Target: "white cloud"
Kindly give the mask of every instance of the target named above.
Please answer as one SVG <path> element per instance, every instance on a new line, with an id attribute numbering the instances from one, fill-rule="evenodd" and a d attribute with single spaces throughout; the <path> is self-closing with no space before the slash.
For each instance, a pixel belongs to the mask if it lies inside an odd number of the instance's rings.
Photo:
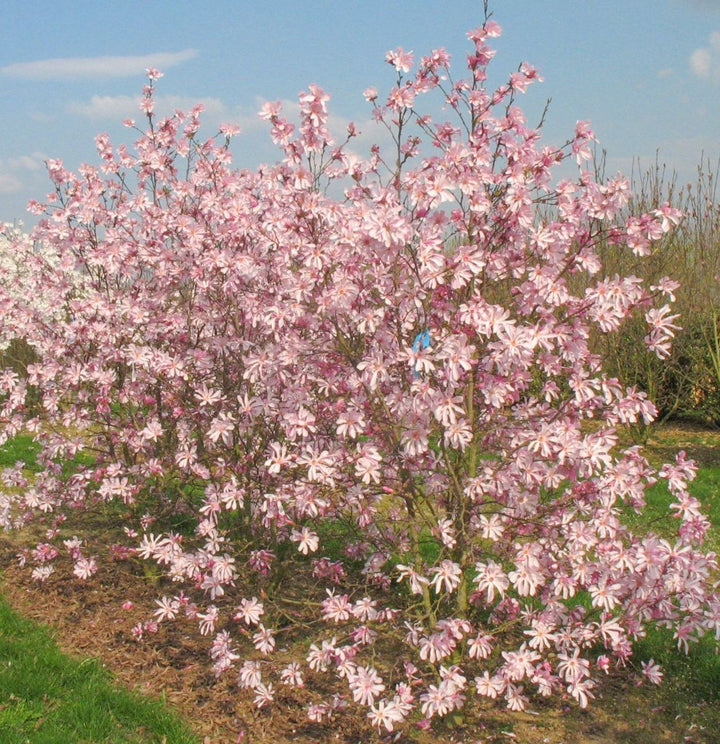
<path id="1" fill-rule="evenodd" d="M 20 192 L 23 188 L 23 182 L 13 174 L 0 172 L 0 194 L 11 194 Z"/>
<path id="2" fill-rule="evenodd" d="M 92 119 L 111 119 L 120 120 L 138 115 L 140 96 L 104 96 L 94 95 L 89 102 L 76 102 L 68 105 L 68 111 Z"/>
<path id="3" fill-rule="evenodd" d="M 693 52 L 690 59 L 691 67 L 694 73 L 698 76 L 704 78 L 708 78 L 710 75 L 712 58 L 709 50 L 705 48 L 699 48 Z"/>
<path id="4" fill-rule="evenodd" d="M 700 78 L 720 81 L 720 32 L 714 30 L 709 37 L 709 45 L 695 50 L 690 57 L 690 65 L 693 72 Z"/>
<path id="5" fill-rule="evenodd" d="M 0 74 L 9 77 L 31 80 L 44 80 L 130 77 L 143 74 L 146 69 L 152 67 L 164 70 L 196 57 L 198 53 L 196 49 L 186 49 L 179 52 L 167 53 L 162 52 L 136 56 L 107 56 L 84 58 L 63 58 L 40 60 L 32 62 L 10 64 L 0 68 Z"/>
<path id="6" fill-rule="evenodd" d="M 47 158 L 43 153 L 36 151 L 29 154 L 22 155 L 6 160 L 0 160 L 0 194 L 8 195 L 22 192 L 28 185 L 25 181 L 29 174 L 38 174 L 45 171 L 45 162 Z M 31 181 L 35 175 L 29 175 Z"/>
<path id="7" fill-rule="evenodd" d="M 672 76 L 674 72 L 674 68 L 663 68 L 657 72 L 657 77 L 661 79 L 664 79 Z"/>
<path id="8" fill-rule="evenodd" d="M 12 158 L 8 161 L 8 166 L 13 170 L 18 170 L 34 172 L 44 170 L 45 166 L 44 164 L 47 159 L 46 155 L 40 152 L 34 152 L 29 155 L 22 155 Z"/>
<path id="9" fill-rule="evenodd" d="M 113 119 L 119 122 L 127 118 L 143 119 L 144 115 L 140 108 L 141 97 L 137 96 L 103 96 L 95 95 L 87 102 L 79 102 L 73 103 L 68 106 L 69 111 L 94 120 L 105 119 Z M 155 96 L 155 111 L 157 115 L 168 115 L 179 109 L 187 112 L 198 104 L 203 104 L 206 115 L 213 117 L 222 116 L 227 109 L 219 98 L 204 98 L 194 99 L 189 97 L 175 96 Z"/>

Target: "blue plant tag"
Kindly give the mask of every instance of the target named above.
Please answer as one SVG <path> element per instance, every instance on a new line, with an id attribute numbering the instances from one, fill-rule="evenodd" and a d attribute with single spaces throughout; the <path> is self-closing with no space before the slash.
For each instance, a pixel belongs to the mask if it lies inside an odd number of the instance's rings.
<path id="1" fill-rule="evenodd" d="M 431 338 L 429 329 L 426 329 L 418 334 L 414 340 L 412 348 L 415 353 L 423 349 L 430 347 L 431 343 Z M 415 380 L 420 376 L 416 368 L 413 374 Z"/>
<path id="2" fill-rule="evenodd" d="M 428 348 L 431 344 L 431 338 L 429 330 L 425 328 L 425 330 L 418 334 L 415 339 L 413 343 L 412 349 L 416 352 L 422 349 Z"/>

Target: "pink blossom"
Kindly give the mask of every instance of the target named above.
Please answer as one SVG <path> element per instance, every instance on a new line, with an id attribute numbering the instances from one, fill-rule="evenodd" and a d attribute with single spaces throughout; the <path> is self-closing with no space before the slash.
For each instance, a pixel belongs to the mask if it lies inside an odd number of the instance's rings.
<path id="1" fill-rule="evenodd" d="M 304 527 L 299 531 L 294 529 L 291 535 L 291 540 L 298 543 L 298 551 L 306 556 L 310 552 L 314 552 L 318 549 L 319 541 L 318 535 L 305 527 Z"/>
<path id="2" fill-rule="evenodd" d="M 646 662 L 641 662 L 642 670 L 643 675 L 647 678 L 647 680 L 653 684 L 658 685 L 662 682 L 663 676 L 660 666 L 655 663 L 653 659 Z"/>
<path id="3" fill-rule="evenodd" d="M 373 667 L 369 667 L 357 666 L 353 674 L 348 676 L 348 683 L 353 696 L 354 701 L 364 705 L 371 705 L 377 696 L 385 690 L 385 686 L 382 679 Z"/>
<path id="4" fill-rule="evenodd" d="M 255 596 L 250 599 L 244 598 L 240 600 L 240 604 L 236 609 L 233 619 L 238 620 L 242 620 L 248 625 L 257 625 L 261 617 L 264 613 L 264 608 L 263 603 L 259 602 Z"/>
<path id="5" fill-rule="evenodd" d="M 302 673 L 299 664 L 294 661 L 281 670 L 280 677 L 283 684 L 294 687 L 300 688 L 304 686 L 304 682 Z"/>
<path id="6" fill-rule="evenodd" d="M 163 431 L 162 426 L 158 420 L 152 420 L 147 425 L 140 433 L 142 438 L 148 441 L 155 441 L 162 435 Z"/>
<path id="7" fill-rule="evenodd" d="M 474 681 L 479 695 L 493 699 L 497 698 L 506 688 L 506 682 L 501 678 L 497 676 L 490 676 L 489 672 L 485 671 L 482 676 L 476 677 Z"/>
<path id="8" fill-rule="evenodd" d="M 492 652 L 493 646 L 493 637 L 489 635 L 480 633 L 468 642 L 469 656 L 476 659 L 484 659 L 489 657 Z"/>
<path id="9" fill-rule="evenodd" d="M 406 716 L 406 712 L 403 709 L 402 705 L 394 700 L 391 701 L 381 700 L 376 703 L 372 704 L 368 716 L 373 726 L 379 730 L 383 729 L 387 732 L 394 731 L 396 724 L 403 722 Z"/>
<path id="10" fill-rule="evenodd" d="M 237 136 L 240 132 L 240 128 L 238 125 L 230 123 L 224 123 L 220 124 L 219 131 L 226 137 L 232 137 Z"/>
<path id="11" fill-rule="evenodd" d="M 154 612 L 154 616 L 157 617 L 159 621 L 174 620 L 180 608 L 180 602 L 173 598 L 167 597 L 163 597 L 155 602 L 159 608 Z"/>
<path id="12" fill-rule="evenodd" d="M 315 671 L 326 670 L 330 662 L 335 655 L 335 638 L 330 641 L 323 641 L 319 648 L 316 644 L 311 644 L 307 657 L 307 661 L 311 669 Z"/>
<path id="13" fill-rule="evenodd" d="M 426 659 L 433 663 L 447 657 L 453 652 L 457 645 L 457 641 L 447 634 L 442 633 L 434 633 L 426 637 L 424 636 L 419 639 L 418 643 L 420 650 L 420 659 Z"/>
<path id="14" fill-rule="evenodd" d="M 275 648 L 276 643 L 273 630 L 264 627 L 262 623 L 258 623 L 258 628 L 257 632 L 253 634 L 252 638 L 255 648 L 265 655 L 270 654 Z"/>
<path id="15" fill-rule="evenodd" d="M 32 579 L 41 583 L 47 580 L 55 571 L 54 566 L 50 565 L 42 565 L 34 568 L 31 573 L 31 577 Z"/>
<path id="16" fill-rule="evenodd" d="M 578 682 L 589 675 L 589 662 L 585 659 L 579 657 L 579 649 L 575 649 L 572 655 L 568 655 L 564 653 L 559 654 L 558 672 L 570 685 Z"/>
<path id="17" fill-rule="evenodd" d="M 199 628 L 202 635 L 208 635 L 214 632 L 219 613 L 219 609 L 214 605 L 209 605 L 206 613 L 197 613 L 197 618 L 199 622 Z"/>
<path id="18" fill-rule="evenodd" d="M 431 569 L 434 576 L 430 581 L 430 585 L 435 589 L 436 593 L 446 592 L 450 593 L 459 585 L 461 578 L 461 571 L 460 566 L 452 561 L 445 559 L 438 566 Z"/>
<path id="19" fill-rule="evenodd" d="M 275 555 L 272 551 L 264 549 L 262 550 L 251 551 L 249 562 L 252 569 L 264 575 L 270 571 Z"/>
<path id="20" fill-rule="evenodd" d="M 449 679 L 445 679 L 438 685 L 429 685 L 427 691 L 420 696 L 422 715 L 432 718 L 436 716 L 442 717 L 454 709 L 462 707 L 464 700 L 461 690 L 453 680 Z"/>
<path id="21" fill-rule="evenodd" d="M 427 586 L 430 583 L 428 579 L 416 572 L 412 567 L 399 564 L 395 567 L 399 571 L 398 582 L 399 582 L 407 578 L 410 584 L 410 589 L 413 594 L 422 594 L 423 586 Z"/>
<path id="22" fill-rule="evenodd" d="M 79 579 L 88 579 L 97 572 L 97 564 L 95 558 L 87 558 L 81 557 L 76 561 L 73 572 Z"/>
<path id="23" fill-rule="evenodd" d="M 487 563 L 479 562 L 475 564 L 476 574 L 474 581 L 479 591 L 485 593 L 487 603 L 489 604 L 494 600 L 496 593 L 502 597 L 507 589 L 510 585 L 510 580 L 506 575 L 501 566 L 491 559 Z"/>
<path id="24" fill-rule="evenodd" d="M 241 657 L 234 651 L 230 636 L 227 631 L 223 631 L 216 635 L 210 651 L 210 655 L 213 660 L 213 669 L 217 677 L 234 666 L 235 662 Z"/>
<path id="25" fill-rule="evenodd" d="M 361 599 L 356 601 L 352 609 L 352 614 L 361 621 L 370 621 L 378 617 L 378 612 L 376 609 L 377 602 L 366 596 Z"/>
<path id="26" fill-rule="evenodd" d="M 388 96 L 387 103 L 388 107 L 398 111 L 407 108 L 411 108 L 415 99 L 415 92 L 412 87 L 406 85 L 404 86 L 398 86 L 392 89 Z"/>
<path id="27" fill-rule="evenodd" d="M 261 684 L 262 677 L 259 662 L 247 660 L 243 664 L 238 675 L 238 686 L 245 688 L 254 688 Z"/>
<path id="28" fill-rule="evenodd" d="M 332 621 L 336 623 L 342 622 L 350 618 L 352 611 L 352 607 L 348 599 L 348 595 L 335 595 L 334 590 L 326 590 L 328 597 L 322 603 L 322 610 L 324 619 Z"/>
<path id="29" fill-rule="evenodd" d="M 394 66 L 397 71 L 406 73 L 410 71 L 413 63 L 413 56 L 412 52 L 406 52 L 399 46 L 396 50 L 387 52 L 385 59 L 390 64 Z"/>

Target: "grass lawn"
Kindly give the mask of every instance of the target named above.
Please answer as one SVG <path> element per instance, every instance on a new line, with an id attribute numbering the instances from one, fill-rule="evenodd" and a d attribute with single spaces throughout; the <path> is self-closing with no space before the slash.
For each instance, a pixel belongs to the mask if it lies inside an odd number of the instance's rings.
<path id="1" fill-rule="evenodd" d="M 26 469 L 32 471 L 37 471 L 36 456 L 40 448 L 37 443 L 33 441 L 33 436 L 26 434 L 19 434 L 5 443 L 0 448 L 0 469 L 13 466 L 18 462 L 23 462 Z"/>
<path id="2" fill-rule="evenodd" d="M 691 705 L 709 730 L 707 741 L 720 741 L 720 695 L 720 658 L 717 642 L 711 634 L 692 645 L 689 654 L 680 653 L 671 632 L 661 629 L 649 631 L 647 637 L 637 642 L 635 654 L 638 658 L 652 658 L 662 666 L 665 675 L 664 684 L 657 690 L 658 703 L 663 715 L 669 717 L 685 715 Z M 720 553 L 720 435 L 717 431 L 668 426 L 655 429 L 647 448 L 647 453 L 652 462 L 672 461 L 674 454 L 682 449 L 700 465 L 697 477 L 690 485 L 690 493 L 700 501 L 712 525 L 703 546 L 704 550 Z M 646 491 L 647 505 L 642 515 L 628 515 L 628 521 L 637 532 L 648 528 L 662 536 L 672 539 L 673 530 L 677 528 L 677 519 L 668 511 L 671 497 L 664 483 L 657 483 Z"/>
<path id="3" fill-rule="evenodd" d="M 84 744 L 119 743 L 148 744 L 152 742 L 167 744 L 198 744 L 185 725 L 158 700 L 152 700 L 114 685 L 110 674 L 96 661 L 70 658 L 59 650 L 47 629 L 19 616 L 0 597 L 0 744 Z"/>

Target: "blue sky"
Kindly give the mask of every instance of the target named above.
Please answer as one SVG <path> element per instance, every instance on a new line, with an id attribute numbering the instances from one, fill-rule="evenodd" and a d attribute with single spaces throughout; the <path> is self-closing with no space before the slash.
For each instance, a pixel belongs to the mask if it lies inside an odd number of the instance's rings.
<path id="1" fill-rule="evenodd" d="M 142 119 L 137 107 L 148 66 L 156 66 L 166 73 L 158 86 L 161 108 L 188 108 L 197 101 L 205 103 L 208 135 L 222 122 L 238 122 L 243 132 L 233 148 L 238 165 L 251 167 L 276 158 L 265 124 L 255 116 L 264 100 L 294 100 L 307 85 L 315 82 L 331 94 L 331 110 L 338 135 L 351 119 L 365 134 L 359 145 L 377 138 L 361 91 L 372 85 L 385 92 L 393 83 L 393 71 L 384 61 L 385 52 L 400 45 L 420 56 L 441 45 L 450 52 L 459 70 L 469 47 L 464 33 L 482 22 L 482 0 L 254 0 L 121 0 L 114 2 L 75 0 L 60 5 L 54 0 L 3 0 L 0 43 L 0 221 L 26 220 L 25 205 L 30 198 L 42 199 L 49 189 L 42 160 L 57 157 L 74 170 L 81 162 L 96 162 L 93 135 L 107 131 L 116 142 L 130 139 L 120 122 L 127 117 Z M 497 83 L 525 60 L 538 67 L 546 82 L 532 88 L 519 102 L 534 123 L 548 98 L 553 100 L 543 129 L 546 142 L 559 144 L 569 138 L 578 119 L 589 119 L 607 154 L 608 171 L 630 173 L 634 158 L 650 166 L 659 150 L 659 159 L 678 171 L 681 181 L 692 180 L 702 153 L 714 163 L 720 155 L 720 0 L 491 0 L 494 18 L 504 28 L 492 69 Z"/>

